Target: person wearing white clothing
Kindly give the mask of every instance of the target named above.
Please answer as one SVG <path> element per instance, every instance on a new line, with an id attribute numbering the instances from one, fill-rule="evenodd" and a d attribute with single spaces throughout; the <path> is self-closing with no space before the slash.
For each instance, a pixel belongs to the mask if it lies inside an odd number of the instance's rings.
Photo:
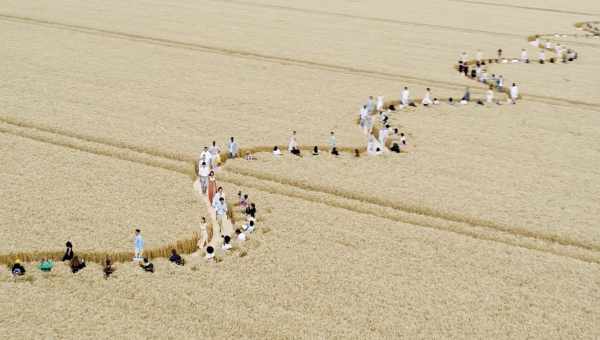
<path id="1" fill-rule="evenodd" d="M 544 50 L 540 50 L 539 55 L 539 62 L 540 64 L 544 64 L 545 60 L 545 52 Z"/>
<path id="2" fill-rule="evenodd" d="M 520 57 L 521 62 L 525 63 L 529 63 L 528 52 L 524 49 L 522 49 L 521 54 L 521 59 Z"/>
<path id="3" fill-rule="evenodd" d="M 332 149 L 336 148 L 336 137 L 334 132 L 332 131 L 331 130 L 330 135 L 329 142 L 330 150 L 334 150 Z"/>
<path id="4" fill-rule="evenodd" d="M 252 220 L 249 221 L 249 222 L 243 225 L 242 226 L 242 230 L 243 228 L 244 232 L 251 233 L 254 231 L 255 226 L 255 222 Z"/>
<path id="5" fill-rule="evenodd" d="M 486 103 L 491 104 L 493 102 L 494 96 L 493 88 L 494 87 L 490 86 L 486 93 Z"/>
<path id="6" fill-rule="evenodd" d="M 510 90 L 510 95 L 512 104 L 515 104 L 519 96 L 519 90 L 518 86 L 514 83 L 513 83 Z"/>
<path id="7" fill-rule="evenodd" d="M 371 96 L 369 96 L 368 101 L 366 107 L 367 105 L 367 112 L 369 112 L 370 113 L 373 109 L 373 97 Z"/>
<path id="8" fill-rule="evenodd" d="M 215 208 L 217 224 L 219 228 L 219 235 L 223 235 L 223 220 L 227 218 L 227 214 L 226 216 L 228 210 L 227 205 L 223 197 L 220 197 L 218 201 L 216 203 L 214 207 Z"/>
<path id="9" fill-rule="evenodd" d="M 483 52 L 482 54 L 481 50 L 478 50 L 476 54 L 476 60 L 477 62 L 481 62 L 483 58 Z"/>
<path id="10" fill-rule="evenodd" d="M 422 105 L 427 106 L 432 105 L 433 103 L 431 97 L 431 91 L 429 87 L 428 89 L 427 87 L 425 96 L 422 101 Z"/>
<path id="11" fill-rule="evenodd" d="M 134 257 L 134 261 L 140 261 L 142 258 L 144 245 L 144 241 L 139 228 L 135 230 L 135 235 L 134 244 L 135 248 Z"/>
<path id="12" fill-rule="evenodd" d="M 378 96 L 377 99 L 377 103 L 376 107 L 377 111 L 383 111 L 384 100 L 383 102 L 384 97 L 382 96 Z"/>
<path id="13" fill-rule="evenodd" d="M 298 145 L 296 138 L 296 131 L 293 131 L 292 135 L 290 138 L 288 145 L 288 151 L 290 151 L 290 152 L 295 149 L 297 149 Z"/>
<path id="14" fill-rule="evenodd" d="M 410 105 L 409 104 L 410 93 L 408 87 L 404 87 L 404 88 L 401 94 L 401 105 L 406 106 Z"/>
<path id="15" fill-rule="evenodd" d="M 385 125 L 379 132 L 379 142 L 382 147 L 384 146 L 389 133 L 389 125 Z"/>
<path id="16" fill-rule="evenodd" d="M 208 178 L 210 174 L 210 169 L 207 164 L 206 162 L 201 159 L 200 159 L 199 163 L 200 163 L 198 170 L 198 176 L 199 176 L 202 193 L 205 194 L 207 193 L 208 183 Z"/>
<path id="17" fill-rule="evenodd" d="M 228 147 L 229 158 L 236 158 L 238 155 L 239 149 L 237 144 L 234 140 L 234 137 L 231 137 L 230 140 Z"/>
<path id="18" fill-rule="evenodd" d="M 235 232 L 237 236 L 237 240 L 238 242 L 242 242 L 246 241 L 246 234 L 243 232 L 239 229 L 239 228 L 235 230 Z"/>
<path id="19" fill-rule="evenodd" d="M 277 157 L 282 155 L 281 151 L 278 146 L 275 146 L 273 150 L 273 155 Z"/>

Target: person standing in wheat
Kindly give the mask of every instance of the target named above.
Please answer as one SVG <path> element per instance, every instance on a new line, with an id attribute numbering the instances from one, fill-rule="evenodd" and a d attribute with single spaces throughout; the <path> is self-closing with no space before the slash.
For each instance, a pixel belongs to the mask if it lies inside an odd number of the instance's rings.
<path id="1" fill-rule="evenodd" d="M 217 185 L 216 178 L 214 172 L 215 171 L 210 171 L 208 178 L 207 193 L 208 201 L 212 204 L 215 195 L 217 190 Z"/>
<path id="2" fill-rule="evenodd" d="M 203 215 L 200 225 L 200 230 L 199 237 L 197 245 L 199 249 L 202 249 L 207 246 L 209 241 L 210 241 L 208 233 L 208 226 L 206 220 L 206 219 Z"/>
<path id="3" fill-rule="evenodd" d="M 134 246 L 135 248 L 134 257 L 134 261 L 140 261 L 142 258 L 144 245 L 144 241 L 140 229 L 136 229 L 135 232 Z"/>

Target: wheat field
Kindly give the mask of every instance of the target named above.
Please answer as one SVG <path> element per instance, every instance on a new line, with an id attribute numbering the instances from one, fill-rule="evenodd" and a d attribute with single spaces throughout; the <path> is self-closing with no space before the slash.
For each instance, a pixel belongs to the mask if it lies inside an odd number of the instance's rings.
<path id="1" fill-rule="evenodd" d="M 600 171 L 599 134 L 600 114 L 600 39 L 576 28 L 600 20 L 600 7 L 596 1 L 523 0 L 506 2 L 460 0 L 400 1 L 307 1 L 261 0 L 26 1 L 3 0 L 0 9 L 1 68 L 0 103 L 0 240 L 0 333 L 26 339 L 188 339 L 233 337 L 259 339 L 522 338 L 555 339 L 600 337 Z M 520 85 L 522 99 L 515 105 L 446 105 L 404 109 L 391 114 L 391 125 L 407 135 L 408 146 L 403 153 L 371 157 L 364 155 L 367 139 L 356 124 L 360 108 L 370 96 L 385 96 L 386 102 L 398 101 L 402 87 L 409 86 L 412 98 L 422 98 L 428 86 L 438 99 L 459 98 L 468 86 L 476 99 L 483 98 L 486 87 L 458 74 L 454 67 L 463 50 L 473 59 L 478 49 L 491 59 L 500 47 L 507 56 L 518 56 L 523 47 L 535 61 L 538 52 L 527 39 L 538 34 L 578 50 L 579 58 L 570 64 L 492 64 L 489 69 Z M 231 204 L 241 190 L 258 206 L 257 230 L 227 253 L 218 248 L 215 261 L 206 261 L 203 250 L 195 251 L 201 217 L 211 214 L 193 187 L 195 161 L 203 147 L 216 140 L 223 151 L 231 135 L 257 160 L 228 159 L 216 175 Z M 34 268 L 41 257 L 59 258 L 68 239 L 89 266 L 75 275 L 61 262 L 49 274 Z M 156 273 L 145 273 L 132 262 L 134 228 L 141 228 Z M 285 149 L 293 129 L 305 155 L 274 158 L 269 151 L 275 144 Z M 335 131 L 342 156 L 310 156 L 311 145 L 327 146 L 330 131 Z M 25 277 L 13 279 L 7 266 L 19 257 L 27 269 Z M 177 267 L 164 259 L 173 247 L 185 255 L 186 267 Z M 115 261 L 115 273 L 105 281 L 100 264 L 108 256 Z M 237 228 L 242 216 L 231 206 Z M 350 155 L 355 148 L 362 151 L 360 159 Z"/>

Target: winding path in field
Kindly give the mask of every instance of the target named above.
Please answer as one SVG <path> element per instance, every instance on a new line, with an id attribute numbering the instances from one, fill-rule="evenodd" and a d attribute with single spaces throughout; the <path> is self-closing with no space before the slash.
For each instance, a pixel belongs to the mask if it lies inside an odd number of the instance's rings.
<path id="1" fill-rule="evenodd" d="M 496 242 L 571 258 L 600 265 L 600 245 L 555 234 L 536 232 L 520 226 L 509 226 L 486 220 L 409 204 L 381 199 L 364 194 L 305 182 L 252 170 L 232 164 L 223 155 L 224 165 L 219 173 L 219 181 L 270 193 L 321 204 L 331 207 L 432 229 L 455 233 L 481 240 Z M 23 120 L 19 118 L 0 115 L 0 132 L 89 153 L 137 163 L 174 172 L 195 179 L 194 165 L 197 159 L 194 155 L 145 147 L 70 131 Z M 37 20 L 28 18 L 16 18 L 0 14 L 0 19 L 25 21 L 93 34 L 101 34 L 176 47 L 212 50 L 209 47 L 121 33 Z M 216 52 L 306 65 L 371 74 L 369 70 L 359 70 L 298 60 L 292 60 L 230 50 L 213 50 Z M 194 252 L 197 239 L 197 234 L 190 238 L 152 250 L 150 256 L 157 257 L 168 256 L 168 250 L 174 247 L 185 253 Z M 11 263 L 17 256 L 26 261 L 38 260 L 43 256 L 48 256 L 48 252 L 24 252 L 16 254 L 0 255 L 0 263 Z M 579 23 L 577 27 L 587 32 L 584 37 L 597 37 L 599 33 L 598 22 Z M 272 145 L 239 150 L 242 154 L 272 151 Z M 130 261 L 133 252 L 111 253 L 114 261 Z M 82 254 L 90 261 L 99 262 L 104 261 L 105 253 Z M 339 152 L 352 152 L 355 147 L 341 147 Z M 450 85 L 454 88 L 463 86 L 448 82 L 432 82 Z M 547 40 L 555 35 L 533 35 Z M 387 74 L 405 80 L 414 80 L 414 78 Z M 582 106 L 599 105 L 578 102 Z M 308 151 L 312 146 L 301 146 Z M 419 79 L 429 85 L 427 79 Z"/>

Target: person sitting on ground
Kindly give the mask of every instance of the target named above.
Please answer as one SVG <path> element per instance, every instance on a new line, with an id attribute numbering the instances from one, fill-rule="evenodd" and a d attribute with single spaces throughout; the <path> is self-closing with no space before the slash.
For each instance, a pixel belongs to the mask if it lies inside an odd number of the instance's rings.
<path id="1" fill-rule="evenodd" d="M 145 256 L 140 264 L 140 267 L 146 272 L 154 273 L 154 265 L 149 261 L 150 260 L 146 257 Z"/>
<path id="2" fill-rule="evenodd" d="M 333 147 L 331 153 L 331 154 L 335 156 L 339 156 L 339 152 L 336 147 Z"/>
<path id="3" fill-rule="evenodd" d="M 245 232 L 252 233 L 254 231 L 255 227 L 255 222 L 251 220 L 252 221 L 250 221 L 242 226 L 242 228 L 244 231 Z"/>
<path id="4" fill-rule="evenodd" d="M 312 153 L 313 156 L 318 156 L 319 154 L 318 146 L 314 146 Z"/>
<path id="5" fill-rule="evenodd" d="M 300 149 L 296 146 L 295 146 L 291 148 L 290 153 L 297 156 L 302 157 Z"/>
<path id="6" fill-rule="evenodd" d="M 425 96 L 422 101 L 422 105 L 427 106 L 425 107 L 432 105 L 433 103 L 433 101 L 431 99 L 431 91 L 429 87 L 428 89 L 427 87 Z"/>
<path id="7" fill-rule="evenodd" d="M 171 256 L 169 257 L 169 261 L 178 265 L 182 266 L 185 264 L 185 260 L 177 253 L 176 249 L 172 249 L 171 252 Z"/>
<path id="8" fill-rule="evenodd" d="M 14 277 L 18 276 L 22 276 L 25 275 L 26 271 L 24 267 L 25 266 L 22 266 L 19 259 L 16 259 L 14 263 L 11 268 L 11 272 Z"/>
<path id="9" fill-rule="evenodd" d="M 214 259 L 214 248 L 212 246 L 208 246 L 206 249 L 206 254 L 205 258 L 208 260 L 210 260 Z"/>
<path id="10" fill-rule="evenodd" d="M 240 242 L 246 241 L 246 234 L 239 228 L 235 230 L 235 234 L 237 235 L 237 241 Z"/>
<path id="11" fill-rule="evenodd" d="M 53 261 L 47 258 L 45 258 L 38 264 L 38 268 L 43 272 L 50 272 L 52 269 L 54 265 Z"/>
<path id="12" fill-rule="evenodd" d="M 388 109 L 391 111 L 396 111 L 396 109 L 394 105 L 392 104 L 393 105 L 389 105 Z"/>
<path id="13" fill-rule="evenodd" d="M 112 261 L 108 258 L 106 258 L 105 263 L 105 267 L 104 265 L 103 271 L 105 279 L 108 279 L 111 274 L 114 273 L 114 269 L 112 266 Z"/>
<path id="14" fill-rule="evenodd" d="M 406 145 L 407 144 L 405 135 L 404 133 L 400 133 L 400 142 L 402 145 Z"/>
<path id="15" fill-rule="evenodd" d="M 86 264 L 84 260 L 82 259 L 80 260 L 78 256 L 74 256 L 70 263 L 70 268 L 72 272 L 72 273 L 76 273 L 86 267 Z"/>
<path id="16" fill-rule="evenodd" d="M 231 239 L 229 235 L 225 235 L 224 238 L 224 242 L 222 246 L 222 249 L 225 251 L 229 250 L 233 247 L 232 246 L 230 243 Z"/>
<path id="17" fill-rule="evenodd" d="M 439 105 L 440 103 L 441 102 L 437 99 L 439 98 L 434 98 L 433 101 L 433 105 Z"/>
<path id="18" fill-rule="evenodd" d="M 449 97 L 448 100 L 448 104 L 453 105 L 454 105 L 454 101 L 452 97 Z"/>
<path id="19" fill-rule="evenodd" d="M 281 151 L 278 146 L 274 146 L 273 151 L 273 155 L 276 156 L 280 156 L 282 155 Z"/>
<path id="20" fill-rule="evenodd" d="M 355 158 L 359 158 L 360 156 L 360 152 L 357 148 L 356 150 L 355 148 L 354 153 Z"/>
<path id="21" fill-rule="evenodd" d="M 66 245 L 66 250 L 62 258 L 62 261 L 68 261 L 72 260 L 74 255 L 73 250 L 73 246 L 71 242 L 67 240 Z"/>

